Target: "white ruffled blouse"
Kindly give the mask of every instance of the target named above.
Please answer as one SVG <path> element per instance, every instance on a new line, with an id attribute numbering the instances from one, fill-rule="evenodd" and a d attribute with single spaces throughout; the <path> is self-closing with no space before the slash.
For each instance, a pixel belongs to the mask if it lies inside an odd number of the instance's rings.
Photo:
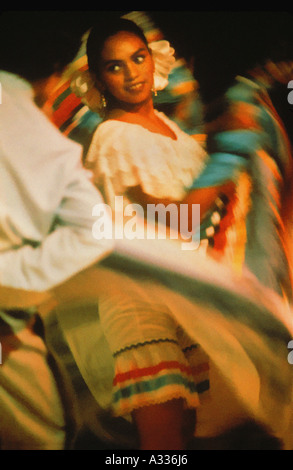
<path id="1" fill-rule="evenodd" d="M 103 189 L 106 201 L 110 206 L 114 208 L 115 196 L 123 195 L 129 187 L 140 186 L 145 193 L 156 198 L 166 198 L 179 201 L 185 196 L 186 190 L 199 175 L 204 168 L 207 157 L 206 152 L 196 140 L 184 132 L 172 121 L 160 112 L 156 111 L 157 115 L 164 121 L 175 134 L 176 139 L 152 132 L 140 125 L 114 120 L 109 120 L 100 124 L 95 133 L 87 155 L 87 164 L 94 172 L 95 183 Z"/>

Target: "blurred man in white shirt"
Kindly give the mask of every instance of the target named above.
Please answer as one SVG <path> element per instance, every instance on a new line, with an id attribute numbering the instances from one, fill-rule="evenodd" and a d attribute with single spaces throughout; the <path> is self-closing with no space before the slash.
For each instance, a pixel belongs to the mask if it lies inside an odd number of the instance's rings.
<path id="1" fill-rule="evenodd" d="M 64 137 L 54 126 L 39 108 L 56 84 L 65 68 L 73 59 L 79 48 L 82 30 L 72 38 L 72 23 L 68 26 L 69 18 L 59 12 L 11 12 L 0 15 L 0 78 L 2 97 L 0 108 L 0 339 L 2 350 L 2 363 L 0 367 L 0 414 L 1 418 L 0 449 L 64 449 L 66 440 L 66 419 L 62 401 L 54 375 L 49 366 L 45 344 L 34 328 L 38 305 L 50 298 L 50 290 L 109 254 L 112 248 L 111 240 L 104 239 L 97 241 L 92 234 L 92 208 L 102 201 L 101 195 L 91 183 L 89 173 L 83 168 L 81 160 L 82 150 L 80 146 Z"/>

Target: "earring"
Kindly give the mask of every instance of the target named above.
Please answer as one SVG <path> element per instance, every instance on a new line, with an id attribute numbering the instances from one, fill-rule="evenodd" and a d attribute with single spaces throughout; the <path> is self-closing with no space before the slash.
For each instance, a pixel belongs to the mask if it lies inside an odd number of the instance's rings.
<path id="1" fill-rule="evenodd" d="M 97 112 L 102 116 L 100 117 L 104 118 L 106 113 L 107 103 L 106 99 L 103 93 L 101 92 L 99 92 L 99 101 L 97 107 Z"/>
<path id="2" fill-rule="evenodd" d="M 100 108 L 103 110 L 105 110 L 107 106 L 107 102 L 105 97 L 103 93 L 101 93 L 100 102 Z"/>
<path id="3" fill-rule="evenodd" d="M 154 85 L 153 86 L 151 91 L 153 92 L 155 98 L 156 96 L 157 98 L 157 91 Z"/>

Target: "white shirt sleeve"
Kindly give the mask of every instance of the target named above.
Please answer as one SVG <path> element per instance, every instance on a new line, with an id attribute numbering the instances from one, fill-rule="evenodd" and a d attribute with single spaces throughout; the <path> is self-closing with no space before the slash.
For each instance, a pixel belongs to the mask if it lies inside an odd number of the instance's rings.
<path id="1" fill-rule="evenodd" d="M 92 210 L 95 204 L 104 203 L 100 194 L 87 178 L 85 172 L 77 168 L 74 177 L 67 186 L 62 203 L 58 211 L 54 229 L 44 239 L 38 246 L 24 245 L 16 249 L 0 253 L 0 277 L 2 285 L 22 289 L 41 291 L 51 289 L 110 253 L 113 247 L 113 243 L 111 239 L 96 240 L 91 232 L 94 221 L 92 214 Z"/>
<path id="2" fill-rule="evenodd" d="M 90 180 L 89 172 L 84 169 L 81 159 L 82 147 L 61 134 L 36 105 L 33 100 L 33 90 L 29 83 L 12 74 L 0 71 L 0 81 L 4 88 L 0 110 L 0 283 L 2 286 L 35 291 L 46 291 L 58 285 L 108 254 L 114 245 L 111 239 L 95 239 L 92 230 L 95 221 L 92 212 L 95 205 L 103 202 L 101 195 Z M 107 219 L 105 214 L 103 223 L 112 225 L 112 221 Z"/>

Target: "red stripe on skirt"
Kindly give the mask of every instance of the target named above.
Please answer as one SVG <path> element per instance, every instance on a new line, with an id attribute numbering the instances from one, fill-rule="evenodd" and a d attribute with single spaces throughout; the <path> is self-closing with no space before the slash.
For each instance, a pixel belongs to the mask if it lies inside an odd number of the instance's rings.
<path id="1" fill-rule="evenodd" d="M 178 369 L 182 372 L 184 372 L 190 375 L 196 375 L 209 370 L 209 363 L 203 363 L 197 366 L 193 367 L 183 365 L 176 361 L 164 361 L 155 366 L 148 367 L 144 368 L 140 368 L 125 372 L 126 373 L 120 373 L 116 375 L 113 381 L 113 385 L 116 385 L 125 381 L 132 379 L 140 378 L 146 376 L 154 375 L 160 372 L 165 369 Z"/>

